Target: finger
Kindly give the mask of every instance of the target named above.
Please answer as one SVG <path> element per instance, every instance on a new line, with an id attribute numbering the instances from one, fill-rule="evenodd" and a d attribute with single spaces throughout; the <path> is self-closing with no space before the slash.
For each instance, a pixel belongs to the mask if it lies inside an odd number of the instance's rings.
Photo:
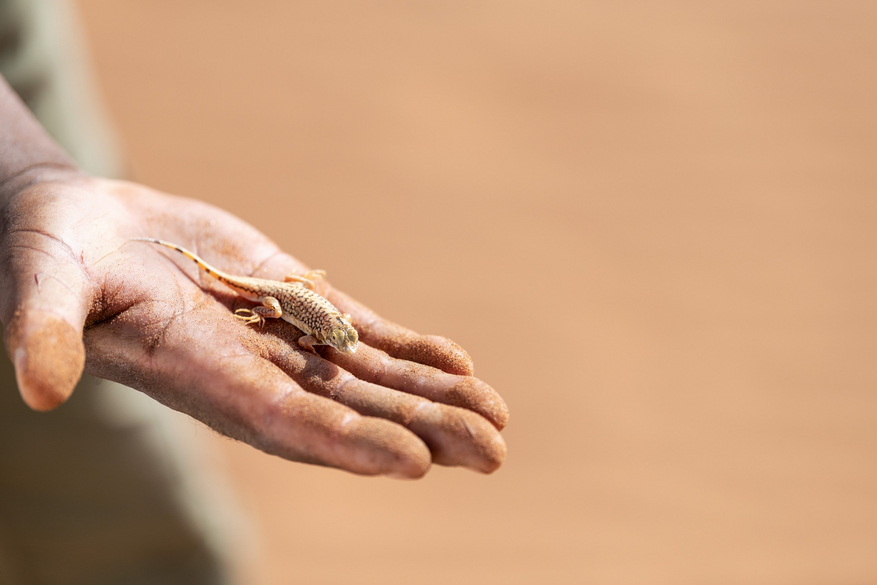
<path id="1" fill-rule="evenodd" d="M 495 390 L 482 381 L 474 377 L 449 374 L 435 368 L 410 361 L 395 359 L 383 351 L 370 347 L 364 343 L 360 343 L 355 354 L 346 354 L 328 347 L 323 352 L 324 357 L 346 370 L 358 378 L 379 385 L 426 398 L 432 401 L 468 409 L 485 417 L 500 430 L 507 424 L 509 413 L 507 405 Z"/>
<path id="2" fill-rule="evenodd" d="M 345 294 L 334 289 L 329 289 L 328 298 L 342 313 L 349 313 L 362 341 L 385 352 L 394 357 L 430 366 L 451 374 L 470 376 L 474 373 L 474 365 L 468 353 L 461 347 L 449 339 L 435 335 L 422 335 L 380 317 L 374 312 Z"/>
<path id="3" fill-rule="evenodd" d="M 0 245 L 0 269 L 5 276 L 0 291 L 0 316 L 5 324 L 4 341 L 8 354 L 14 365 L 19 390 L 26 404 L 36 410 L 51 410 L 68 399 L 82 373 L 85 359 L 82 332 L 88 309 L 94 296 L 94 289 L 81 262 L 67 245 L 54 237 L 37 231 L 18 229 L 12 227 Z"/>
<path id="4" fill-rule="evenodd" d="M 417 434 L 429 446 L 434 463 L 451 466 L 463 466 L 486 473 L 494 472 L 502 463 L 506 454 L 505 443 L 494 426 L 478 414 L 461 408 L 432 402 L 426 399 L 360 380 L 348 372 L 316 355 L 300 350 L 291 350 L 287 339 L 269 333 L 265 338 L 271 341 L 270 358 L 305 389 L 350 407 L 363 415 L 384 418 L 400 424 Z"/>
<path id="5" fill-rule="evenodd" d="M 315 283 L 317 292 L 325 297 L 343 313 L 349 313 L 361 340 L 388 353 L 394 357 L 427 365 L 452 374 L 463 375 L 473 375 L 474 367 L 471 358 L 459 345 L 444 337 L 433 335 L 421 335 L 380 317 L 362 304 L 343 293 L 333 288 L 323 279 L 317 279 Z M 292 271 L 303 272 L 308 269 L 297 260 L 285 253 L 276 253 L 259 263 L 250 275 L 277 280 L 281 280 Z"/>
<path id="6" fill-rule="evenodd" d="M 266 452 L 292 460 L 331 466 L 366 475 L 382 474 L 410 478 L 421 477 L 429 469 L 430 457 L 427 446 L 411 432 L 392 422 L 364 417 L 342 405 L 304 391 L 278 368 L 259 356 L 259 334 L 246 330 L 233 320 L 224 307 L 208 299 L 211 308 L 194 307 L 180 312 L 180 317 L 145 326 L 152 318 L 143 311 L 129 311 L 110 321 L 88 329 L 85 335 L 89 372 L 138 388 L 168 406 L 198 419 L 224 434 L 248 443 Z"/>

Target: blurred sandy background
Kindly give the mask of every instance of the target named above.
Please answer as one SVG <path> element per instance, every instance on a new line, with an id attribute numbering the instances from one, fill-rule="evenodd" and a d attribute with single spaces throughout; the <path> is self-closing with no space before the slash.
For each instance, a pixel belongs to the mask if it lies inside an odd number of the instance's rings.
<path id="1" fill-rule="evenodd" d="M 79 0 L 101 86 L 138 182 L 215 203 L 250 221 L 308 264 L 329 270 L 332 281 L 388 317 L 422 332 L 447 334 L 474 356 L 478 375 L 503 393 L 511 408 L 508 461 L 494 476 L 437 467 L 419 483 L 372 479 L 282 461 L 216 437 L 243 507 L 253 515 L 261 556 L 247 567 L 246 583 L 877 583 L 877 364 L 877 4 L 865 2 L 426 2 L 344 3 Z"/>

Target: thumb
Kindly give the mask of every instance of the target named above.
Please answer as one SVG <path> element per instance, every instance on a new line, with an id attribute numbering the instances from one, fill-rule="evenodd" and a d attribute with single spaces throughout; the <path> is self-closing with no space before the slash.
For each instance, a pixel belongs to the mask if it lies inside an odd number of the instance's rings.
<path id="1" fill-rule="evenodd" d="M 4 242 L 2 253 L 4 278 L 0 290 L 0 316 L 5 324 L 4 341 L 9 356 L 13 363 L 20 392 L 25 403 L 33 409 L 43 411 L 53 409 L 68 399 L 83 372 L 85 355 L 82 333 L 92 288 L 83 267 L 64 243 L 50 236 L 36 232 L 17 232 Z"/>

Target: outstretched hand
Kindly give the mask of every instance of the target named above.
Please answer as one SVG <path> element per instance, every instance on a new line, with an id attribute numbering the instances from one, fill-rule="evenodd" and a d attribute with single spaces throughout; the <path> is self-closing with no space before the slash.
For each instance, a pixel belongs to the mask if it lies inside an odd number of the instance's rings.
<path id="1" fill-rule="evenodd" d="M 507 450 L 499 433 L 509 418 L 506 405 L 492 387 L 473 377 L 470 357 L 457 345 L 443 337 L 419 335 L 385 320 L 321 280 L 317 291 L 350 316 L 362 343 L 352 356 L 321 345 L 318 355 L 300 349 L 296 342 L 301 333 L 289 324 L 275 319 L 258 329 L 234 319 L 234 310 L 252 305 L 172 251 L 129 239 L 140 237 L 161 238 L 187 247 L 215 266 L 233 274 L 281 280 L 292 271 L 306 268 L 248 224 L 208 204 L 163 194 L 136 184 L 99 179 L 75 173 L 33 183 L 7 200 L 0 217 L 0 318 L 5 325 L 5 344 L 15 367 L 22 398 L 33 408 L 46 411 L 67 400 L 83 370 L 131 386 L 229 436 L 288 459 L 342 468 L 357 473 L 419 478 L 433 462 L 491 472 L 500 466 Z"/>

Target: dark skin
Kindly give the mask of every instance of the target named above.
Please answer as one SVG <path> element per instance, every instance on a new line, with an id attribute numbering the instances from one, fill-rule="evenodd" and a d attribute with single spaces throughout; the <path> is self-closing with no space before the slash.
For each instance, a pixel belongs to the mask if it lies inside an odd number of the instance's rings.
<path id="1" fill-rule="evenodd" d="M 0 299 L 6 349 L 15 366 L 19 388 L 26 403 L 36 410 L 54 409 L 69 397 L 82 371 L 129 385 L 225 434 L 287 459 L 341 468 L 359 474 L 421 477 L 431 464 L 460 465 L 488 473 L 499 467 L 506 453 L 499 431 L 509 418 L 505 403 L 491 387 L 472 376 L 471 358 L 457 345 L 443 337 L 419 335 L 382 319 L 323 280 L 317 290 L 351 317 L 362 342 L 353 356 L 320 345 L 317 355 L 300 349 L 296 342 L 301 333 L 286 322 L 272 320 L 261 329 L 234 319 L 233 310 L 252 306 L 172 251 L 129 239 L 143 236 L 163 239 L 185 246 L 228 273 L 274 279 L 306 268 L 251 226 L 224 211 L 197 201 L 170 196 L 136 184 L 91 177 L 76 169 L 0 79 Z"/>

